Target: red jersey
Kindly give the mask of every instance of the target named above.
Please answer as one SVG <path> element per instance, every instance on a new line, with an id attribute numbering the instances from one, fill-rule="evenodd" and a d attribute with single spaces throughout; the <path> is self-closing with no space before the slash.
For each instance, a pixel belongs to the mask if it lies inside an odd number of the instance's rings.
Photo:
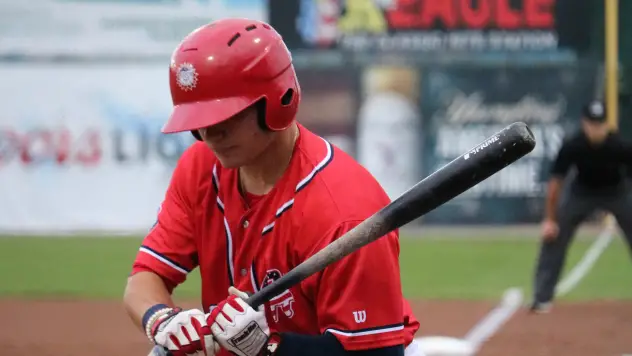
<path id="1" fill-rule="evenodd" d="M 238 188 L 238 169 L 224 169 L 205 144 L 199 141 L 185 151 L 175 169 L 155 225 L 144 240 L 133 266 L 133 273 L 150 270 L 161 276 L 171 288 L 181 283 L 194 268 L 199 267 L 202 283 L 202 305 L 206 312 L 227 297 L 227 288 L 232 285 L 243 291 L 254 292 L 277 279 L 389 203 L 389 198 L 371 174 L 349 156 L 299 124 L 300 133 L 288 168 L 272 190 L 264 196 L 244 198 Z M 346 257 L 284 292 L 264 305 L 270 330 L 315 335 L 329 332 L 335 335 L 347 350 L 377 348 L 410 343 L 419 326 L 402 294 L 400 278 L 398 232 L 392 232 Z"/>

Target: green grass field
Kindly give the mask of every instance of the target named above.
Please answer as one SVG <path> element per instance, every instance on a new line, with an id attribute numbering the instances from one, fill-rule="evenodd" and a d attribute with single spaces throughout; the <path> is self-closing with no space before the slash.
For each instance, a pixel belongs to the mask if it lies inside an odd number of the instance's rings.
<path id="1" fill-rule="evenodd" d="M 65 297 L 120 298 L 133 259 L 140 243 L 140 238 L 88 238 L 0 237 L 0 297 L 56 298 Z M 401 257 L 402 277 L 405 295 L 411 299 L 484 299 L 497 300 L 505 289 L 515 286 L 525 288 L 525 292 L 530 292 L 531 274 L 537 249 L 536 241 L 529 238 L 477 240 L 457 239 L 440 240 L 439 236 L 421 239 L 404 236 L 401 242 Z M 632 270 L 627 248 L 620 238 L 615 239 L 580 285 L 563 299 L 570 300 L 607 299 L 632 299 Z M 199 279 L 198 273 L 194 272 L 184 284 L 177 289 L 176 296 L 198 299 Z M 566 271 L 579 260 L 592 241 L 579 239 L 574 242 L 569 254 Z"/>

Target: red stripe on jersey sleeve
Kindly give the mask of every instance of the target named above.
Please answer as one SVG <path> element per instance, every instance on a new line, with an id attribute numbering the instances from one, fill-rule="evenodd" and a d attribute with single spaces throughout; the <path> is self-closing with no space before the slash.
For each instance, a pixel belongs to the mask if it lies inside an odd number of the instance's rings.
<path id="1" fill-rule="evenodd" d="M 399 244 L 397 232 L 393 232 L 362 248 L 328 267 L 320 274 L 320 278 L 307 279 L 308 283 L 319 283 L 311 289 L 317 291 L 317 310 L 320 332 L 329 332 L 336 336 L 346 350 L 363 350 L 405 344 L 408 337 L 405 337 L 404 317 L 398 256 L 399 256 Z M 330 236 L 321 240 L 323 244 L 318 246 L 314 251 L 318 251 L 326 245 L 357 225 L 360 221 L 342 223 Z"/>

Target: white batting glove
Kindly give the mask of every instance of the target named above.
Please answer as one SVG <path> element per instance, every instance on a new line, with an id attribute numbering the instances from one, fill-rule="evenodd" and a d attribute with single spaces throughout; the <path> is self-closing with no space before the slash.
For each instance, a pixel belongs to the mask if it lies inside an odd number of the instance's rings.
<path id="1" fill-rule="evenodd" d="M 195 309 L 183 311 L 179 308 L 168 308 L 157 311 L 152 317 L 146 326 L 146 333 L 150 340 L 159 345 L 169 350 L 172 356 L 184 356 L 188 355 L 203 356 L 214 356 L 220 349 L 219 345 L 213 339 L 212 335 L 206 321 L 206 315 L 200 310 Z"/>
<path id="2" fill-rule="evenodd" d="M 223 348 L 240 356 L 258 356 L 267 344 L 270 335 L 270 331 L 267 323 L 263 306 L 256 310 L 247 304 L 244 300 L 248 298 L 247 294 L 231 286 L 228 291 L 230 295 L 227 299 L 218 305 L 209 315 L 207 321 L 215 339 Z"/>

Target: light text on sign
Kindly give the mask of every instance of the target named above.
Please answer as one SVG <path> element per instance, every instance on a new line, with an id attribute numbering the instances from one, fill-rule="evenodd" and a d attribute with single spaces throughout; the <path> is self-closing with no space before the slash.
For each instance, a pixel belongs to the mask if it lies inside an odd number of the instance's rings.
<path id="1" fill-rule="evenodd" d="M 468 127 L 442 126 L 437 131 L 435 149 L 436 156 L 442 159 L 453 159 L 466 152 L 486 138 L 498 132 L 506 126 L 504 125 L 480 125 L 473 127 Z M 565 132 L 564 127 L 559 124 L 530 124 L 529 127 L 533 133 L 537 143 L 533 151 L 528 156 L 532 158 L 542 158 L 553 159 L 561 145 Z"/>
<path id="2" fill-rule="evenodd" d="M 540 171 L 540 162 L 537 160 L 522 160 L 516 162 L 478 184 L 465 192 L 455 199 L 457 201 L 463 199 L 469 199 L 483 197 L 496 197 L 500 198 L 521 197 L 537 197 L 541 195 L 543 190 L 543 185 L 537 178 Z M 439 162 L 439 167 L 445 166 L 449 161 Z"/>
<path id="3" fill-rule="evenodd" d="M 455 123 L 482 123 L 491 121 L 495 122 L 508 124 L 518 121 L 531 121 L 547 123 L 553 123 L 557 121 L 566 110 L 567 104 L 565 98 L 561 96 L 554 100 L 550 101 L 546 101 L 531 95 L 525 95 L 517 101 L 513 102 L 494 102 L 490 103 L 485 101 L 485 95 L 481 92 L 475 92 L 467 94 L 460 91 L 450 92 L 449 97 L 443 98 L 445 103 L 445 108 L 440 113 L 446 122 Z"/>
<path id="4" fill-rule="evenodd" d="M 464 51 L 503 50 L 513 51 L 532 50 L 544 50 L 558 47 L 558 39 L 556 35 L 547 31 L 494 31 L 484 32 L 476 30 L 467 31 L 449 32 L 435 31 L 371 35 L 361 34 L 342 34 L 338 40 L 340 47 L 350 50 L 358 51 L 375 49 L 384 51 L 391 50 L 422 51 L 439 51 L 443 50 Z"/>
<path id="5" fill-rule="evenodd" d="M 462 0 L 390 0 L 386 1 L 366 0 L 347 1 L 343 11 L 341 6 L 329 5 L 320 10 L 327 19 L 335 18 L 336 11 L 341 12 L 338 21 L 322 25 L 321 33 L 328 33 L 326 43 L 330 43 L 335 40 L 341 48 L 357 51 L 373 50 L 442 51 L 440 50 L 464 51 L 501 50 L 505 51 L 544 50 L 557 48 L 559 40 L 555 28 L 554 10 L 555 0 L 479 0 L 475 2 Z"/>

